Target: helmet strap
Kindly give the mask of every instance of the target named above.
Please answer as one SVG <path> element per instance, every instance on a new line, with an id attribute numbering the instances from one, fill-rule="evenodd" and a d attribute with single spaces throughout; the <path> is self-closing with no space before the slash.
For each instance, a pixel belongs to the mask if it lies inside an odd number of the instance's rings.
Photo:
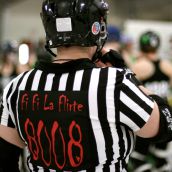
<path id="1" fill-rule="evenodd" d="M 45 49 L 53 56 L 55 57 L 58 56 L 54 53 L 52 51 L 47 45 L 45 45 Z"/>
<path id="2" fill-rule="evenodd" d="M 101 51 L 104 46 L 105 42 L 105 40 L 101 47 L 99 46 L 98 45 L 95 53 L 92 58 L 92 61 L 95 62 L 100 58 L 102 57 L 102 52 Z"/>
<path id="3" fill-rule="evenodd" d="M 98 60 L 96 59 L 100 59 L 98 58 L 102 56 L 101 49 L 100 49 L 97 47 L 96 51 L 92 58 L 92 62 L 96 62 Z"/>

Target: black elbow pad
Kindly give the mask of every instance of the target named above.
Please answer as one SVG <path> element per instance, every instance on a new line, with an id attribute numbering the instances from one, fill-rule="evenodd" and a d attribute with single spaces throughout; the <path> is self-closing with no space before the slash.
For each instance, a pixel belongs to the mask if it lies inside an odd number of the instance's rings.
<path id="1" fill-rule="evenodd" d="M 155 142 L 168 142 L 172 140 L 172 110 L 170 106 L 168 105 L 167 101 L 160 97 L 156 95 L 150 95 L 150 97 L 151 97 L 155 100 L 158 105 L 160 113 L 160 123 L 159 130 L 158 134 L 154 137 L 152 138 L 148 138 L 148 141 Z"/>

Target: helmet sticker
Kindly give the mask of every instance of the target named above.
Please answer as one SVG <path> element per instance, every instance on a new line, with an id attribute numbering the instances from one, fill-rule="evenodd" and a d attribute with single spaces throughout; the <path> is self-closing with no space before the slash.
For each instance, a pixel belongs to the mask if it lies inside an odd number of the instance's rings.
<path id="1" fill-rule="evenodd" d="M 99 22 L 94 22 L 92 26 L 92 33 L 95 35 L 99 34 L 99 33 L 101 29 L 100 30 L 100 26 Z"/>
<path id="2" fill-rule="evenodd" d="M 72 25 L 71 18 L 69 17 L 67 18 L 57 18 L 56 21 L 56 28 L 58 32 L 65 32 L 72 31 Z"/>
<path id="3" fill-rule="evenodd" d="M 53 44 L 52 40 L 49 40 L 49 45 L 52 45 Z"/>
<path id="4" fill-rule="evenodd" d="M 158 44 L 158 39 L 157 41 L 156 37 L 153 37 L 150 41 L 151 46 L 156 47 Z"/>

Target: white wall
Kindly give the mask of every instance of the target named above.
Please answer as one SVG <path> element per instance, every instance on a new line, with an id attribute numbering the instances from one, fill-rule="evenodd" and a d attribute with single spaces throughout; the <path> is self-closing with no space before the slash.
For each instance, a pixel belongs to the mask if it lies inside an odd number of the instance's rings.
<path id="1" fill-rule="evenodd" d="M 136 20 L 129 20 L 125 22 L 124 27 L 124 31 L 133 38 L 137 46 L 135 47 L 138 48 L 138 41 L 141 34 L 146 31 L 149 30 L 155 31 L 156 33 L 160 35 L 161 40 L 160 55 L 161 57 L 166 58 L 172 58 L 172 57 L 169 57 L 170 46 L 169 41 L 170 37 L 172 37 L 172 22 L 153 21 L 148 21 Z"/>
<path id="2" fill-rule="evenodd" d="M 42 0 L 33 0 L 35 1 L 28 0 L 22 1 L 14 5 L 10 6 L 5 10 L 4 15 L 2 33 L 2 39 L 3 41 L 10 40 L 19 40 L 25 38 L 30 38 L 34 40 L 38 40 L 37 39 L 45 36 L 44 31 L 42 24 L 42 22 L 40 16 L 41 4 Z"/>

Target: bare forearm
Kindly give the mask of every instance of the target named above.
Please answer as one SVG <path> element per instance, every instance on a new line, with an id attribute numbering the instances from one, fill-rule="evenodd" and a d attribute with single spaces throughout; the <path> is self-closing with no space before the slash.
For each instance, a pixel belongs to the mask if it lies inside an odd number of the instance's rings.
<path id="1" fill-rule="evenodd" d="M 13 128 L 8 127 L 1 125 L 0 126 L 0 137 L 7 141 L 8 142 L 17 146 L 21 148 L 24 148 L 26 145 L 25 144 L 21 139 L 18 134 L 17 130 Z"/>

